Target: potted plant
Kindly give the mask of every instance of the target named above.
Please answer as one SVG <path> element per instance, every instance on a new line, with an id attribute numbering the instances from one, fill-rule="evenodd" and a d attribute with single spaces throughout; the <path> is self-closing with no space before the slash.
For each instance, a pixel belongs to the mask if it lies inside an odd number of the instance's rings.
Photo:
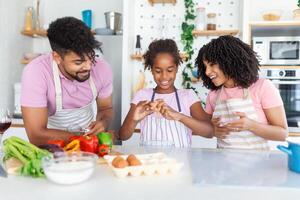
<path id="1" fill-rule="evenodd" d="M 293 19 L 296 20 L 300 20 L 300 0 L 298 0 L 297 7 L 298 5 L 298 9 L 295 9 L 293 12 Z"/>

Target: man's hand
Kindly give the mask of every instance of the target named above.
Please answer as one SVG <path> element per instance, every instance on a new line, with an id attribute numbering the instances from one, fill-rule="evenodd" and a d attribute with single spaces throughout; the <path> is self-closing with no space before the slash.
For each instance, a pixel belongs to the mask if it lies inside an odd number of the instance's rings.
<path id="1" fill-rule="evenodd" d="M 90 130 L 84 134 L 90 135 L 94 135 L 100 132 L 104 132 L 105 131 L 106 123 L 102 120 L 100 121 L 95 121 L 91 122 L 90 126 L 89 124 L 89 128 Z"/>

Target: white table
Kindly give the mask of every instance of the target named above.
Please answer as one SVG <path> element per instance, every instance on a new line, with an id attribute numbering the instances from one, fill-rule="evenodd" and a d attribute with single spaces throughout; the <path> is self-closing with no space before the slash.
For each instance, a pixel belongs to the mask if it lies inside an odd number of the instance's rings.
<path id="1" fill-rule="evenodd" d="M 152 199 L 178 199 L 182 200 L 189 199 L 274 199 L 299 199 L 300 195 L 300 175 L 287 170 L 286 156 L 281 152 L 257 153 L 197 149 L 193 149 L 189 151 L 168 151 L 169 155 L 177 158 L 186 164 L 180 174 L 176 175 L 148 177 L 144 176 L 135 178 L 131 177 L 120 179 L 115 177 L 107 165 L 98 165 L 93 177 L 86 182 L 78 185 L 68 186 L 57 185 L 47 181 L 46 179 L 35 179 L 31 178 L 10 176 L 7 178 L 0 178 L 0 200 L 11 200 L 24 199 L 37 200 L 70 199 L 75 200 L 80 199 L 93 200 L 116 199 L 120 200 L 125 199 L 131 200 Z M 135 147 L 123 147 L 118 150 L 127 153 L 140 153 L 151 152 Z M 235 162 L 238 160 L 242 162 Z"/>

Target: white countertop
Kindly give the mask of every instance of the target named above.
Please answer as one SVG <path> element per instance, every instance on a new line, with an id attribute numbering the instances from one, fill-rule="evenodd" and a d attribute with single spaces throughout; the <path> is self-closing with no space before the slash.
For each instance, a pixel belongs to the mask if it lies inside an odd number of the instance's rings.
<path id="1" fill-rule="evenodd" d="M 145 176 L 139 177 L 116 178 L 107 165 L 98 165 L 94 176 L 86 182 L 78 185 L 68 186 L 63 186 L 54 184 L 43 178 L 38 179 L 23 177 L 10 176 L 7 178 L 0 178 L 0 195 L 3 200 L 21 199 L 21 198 L 34 200 L 72 199 L 72 200 L 83 199 L 89 200 L 110 199 L 128 199 L 132 200 L 151 199 L 225 199 L 284 199 L 299 198 L 300 194 L 300 175 L 287 170 L 286 155 L 280 152 L 256 153 L 197 149 L 193 149 L 187 152 L 183 150 L 177 151 L 168 151 L 169 156 L 177 158 L 185 163 L 183 170 L 177 175 L 158 176 L 150 177 Z M 118 150 L 125 153 L 149 153 L 153 151 L 132 147 L 123 147 Z"/>

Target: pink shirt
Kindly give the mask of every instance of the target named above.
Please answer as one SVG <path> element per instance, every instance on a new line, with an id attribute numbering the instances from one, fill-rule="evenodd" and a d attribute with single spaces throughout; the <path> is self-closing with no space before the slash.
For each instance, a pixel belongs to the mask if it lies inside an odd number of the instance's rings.
<path id="1" fill-rule="evenodd" d="M 177 90 L 181 108 L 183 114 L 188 115 L 186 116 L 191 116 L 190 112 L 190 108 L 194 103 L 199 102 L 200 104 L 200 100 L 192 89 L 179 89 Z M 178 108 L 176 99 L 175 92 L 167 94 L 161 94 L 155 93 L 155 98 L 153 99 L 163 99 L 165 103 L 166 103 L 173 109 L 177 111 L 178 111 Z M 143 89 L 137 92 L 134 97 L 131 103 L 135 104 L 135 105 L 141 101 L 148 100 L 150 101 L 153 93 L 153 89 L 151 88 L 146 88 L 148 89 Z"/>
<path id="2" fill-rule="evenodd" d="M 266 79 L 260 78 L 253 84 L 249 87 L 249 92 L 255 108 L 256 112 L 258 115 L 259 120 L 261 123 L 268 124 L 267 119 L 265 115 L 263 110 L 279 106 L 283 106 L 283 103 L 280 94 L 278 90 L 273 84 L 271 81 Z M 225 88 L 225 86 L 223 92 L 221 95 L 221 100 L 226 100 L 230 98 L 242 98 L 243 96 L 243 89 L 238 87 L 232 88 Z M 206 112 L 210 114 L 214 112 L 216 101 L 217 95 L 220 90 L 216 90 L 218 91 L 210 91 L 207 98 L 206 103 Z"/>
<path id="3" fill-rule="evenodd" d="M 48 107 L 48 116 L 54 115 L 56 110 L 55 95 L 55 89 L 53 77 L 52 64 L 52 54 L 45 54 L 35 59 L 24 68 L 21 82 L 21 106 L 28 107 Z M 79 108 L 89 104 L 93 100 L 93 96 L 89 81 L 79 82 L 75 80 L 70 80 L 61 74 L 60 75 L 60 79 L 62 87 L 62 103 L 63 109 Z M 106 61 L 102 59 L 96 59 L 96 63 L 91 70 L 91 76 L 95 84 L 99 98 L 106 98 L 112 94 L 112 72 L 110 67 Z"/>

